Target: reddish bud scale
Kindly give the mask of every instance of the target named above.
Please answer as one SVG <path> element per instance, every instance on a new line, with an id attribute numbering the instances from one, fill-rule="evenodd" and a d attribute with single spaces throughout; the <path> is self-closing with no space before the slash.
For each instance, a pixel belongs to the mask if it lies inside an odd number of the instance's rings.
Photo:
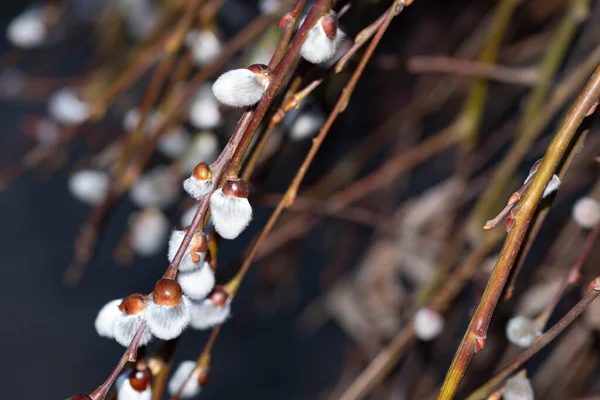
<path id="1" fill-rule="evenodd" d="M 128 296 L 123 300 L 119 306 L 119 310 L 126 313 L 128 315 L 133 315 L 137 314 L 141 312 L 145 309 L 146 305 L 146 298 L 143 294 L 135 293 Z"/>
<path id="2" fill-rule="evenodd" d="M 208 368 L 204 368 L 200 370 L 200 371 L 197 378 L 198 383 L 200 386 L 201 387 L 205 386 L 208 383 L 209 379 L 209 373 Z"/>
<path id="3" fill-rule="evenodd" d="M 212 292 L 208 296 L 215 306 L 219 307 L 223 307 L 226 303 L 229 296 L 229 295 L 223 286 L 222 286 L 216 285 L 218 286 L 215 286 Z"/>
<path id="4" fill-rule="evenodd" d="M 337 31 L 337 23 L 335 19 L 329 14 L 326 15 L 321 18 L 321 25 L 325 34 L 327 38 L 331 40 L 335 39 Z"/>
<path id="5" fill-rule="evenodd" d="M 203 181 L 207 181 L 212 179 L 212 173 L 209 166 L 206 162 L 202 162 L 198 164 L 197 164 L 193 171 L 193 174 L 192 174 L 195 179 Z"/>
<path id="6" fill-rule="evenodd" d="M 258 75 L 261 75 L 268 74 L 269 69 L 267 65 L 261 64 L 253 64 L 248 67 L 248 70 Z"/>
<path id="7" fill-rule="evenodd" d="M 257 81 L 264 87 L 268 86 L 270 79 L 271 71 L 267 65 L 261 64 L 254 64 L 250 66 L 249 65 L 248 69 L 255 74 Z"/>
<path id="8" fill-rule="evenodd" d="M 285 28 L 287 26 L 291 23 L 292 23 L 294 18 L 293 17 L 289 11 L 288 13 L 284 14 L 280 20 L 278 24 L 278 28 L 281 29 Z"/>
<path id="9" fill-rule="evenodd" d="M 588 292 L 596 291 L 600 291 L 600 278 L 597 278 L 590 282 L 590 283 L 588 286 Z"/>
<path id="10" fill-rule="evenodd" d="M 129 377 L 129 382 L 133 389 L 139 392 L 144 392 L 151 383 L 152 375 L 150 370 L 147 366 L 143 369 L 139 370 L 133 370 Z"/>
<path id="11" fill-rule="evenodd" d="M 249 189 L 247 183 L 242 179 L 228 179 L 223 186 L 222 190 L 223 194 L 234 197 L 239 198 L 247 198 L 249 193 Z"/>
<path id="12" fill-rule="evenodd" d="M 180 285 L 176 281 L 172 279 L 163 278 L 158 280 L 155 286 L 154 291 L 154 303 L 161 306 L 168 306 L 173 307 L 177 306 L 181 303 L 182 297 L 182 290 Z"/>
<path id="13" fill-rule="evenodd" d="M 206 253 L 208 246 L 208 240 L 205 235 L 201 232 L 196 232 L 192 239 L 190 251 L 190 255 L 193 263 L 199 263 L 202 257 L 201 257 L 200 253 Z"/>

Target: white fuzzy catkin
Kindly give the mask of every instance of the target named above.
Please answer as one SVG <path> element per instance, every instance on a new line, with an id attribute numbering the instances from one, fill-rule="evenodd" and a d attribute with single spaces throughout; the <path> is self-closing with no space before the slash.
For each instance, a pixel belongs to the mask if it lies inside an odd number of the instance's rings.
<path id="1" fill-rule="evenodd" d="M 193 198 L 197 200 L 200 200 L 210 193 L 213 186 L 213 180 L 201 180 L 197 179 L 193 176 L 191 176 L 183 181 L 183 186 L 184 190 Z"/>
<path id="2" fill-rule="evenodd" d="M 157 254 L 162 250 L 167 238 L 169 227 L 169 221 L 160 210 L 151 208 L 143 210 L 134 217 L 131 229 L 130 239 L 132 248 L 136 254 L 143 256 L 152 256 Z"/>
<path id="3" fill-rule="evenodd" d="M 560 178 L 556 175 L 554 174 L 547 185 L 542 195 L 542 198 L 545 198 L 551 194 L 558 189 L 561 183 L 561 182 Z M 537 171 L 533 173 L 530 173 L 524 182 L 524 184 L 526 184 L 530 181 L 532 180 L 535 175 Z"/>
<path id="4" fill-rule="evenodd" d="M 177 158 L 183 155 L 187 150 L 191 141 L 191 137 L 188 131 L 183 126 L 179 125 L 170 129 L 163 134 L 158 141 L 157 146 L 158 150 L 168 157 L 173 158 Z"/>
<path id="5" fill-rule="evenodd" d="M 146 389 L 142 392 L 139 392 L 132 387 L 128 378 L 122 384 L 119 389 L 117 393 L 117 400 L 152 400 L 152 394 L 151 385 L 148 385 Z"/>
<path id="6" fill-rule="evenodd" d="M 249 224 L 252 218 L 252 208 L 247 198 L 238 198 L 233 196 L 229 196 L 223 193 L 222 189 L 218 189 L 211 195 L 210 202 L 210 208 L 214 227 L 221 237 L 228 239 L 235 239 Z"/>
<path id="7" fill-rule="evenodd" d="M 180 285 L 184 294 L 190 298 L 195 300 L 202 299 L 211 292 L 215 284 L 215 276 L 213 270 L 207 262 L 204 262 L 200 267 L 194 270 L 186 272 L 180 272 L 177 276 L 177 281 Z"/>
<path id="8" fill-rule="evenodd" d="M 176 202 L 179 196 L 181 184 L 180 179 L 177 174 L 172 168 L 165 166 L 158 166 L 147 172 L 141 176 L 131 190 L 130 195 L 132 201 L 139 207 L 154 207 L 165 208 Z"/>
<path id="9" fill-rule="evenodd" d="M 318 64 L 323 63 L 331 59 L 336 53 L 345 36 L 344 32 L 337 26 L 336 33 L 334 40 L 329 39 L 323 28 L 322 23 L 323 19 L 321 18 L 316 23 L 309 32 L 306 39 L 301 48 L 300 51 L 301 56 L 306 60 L 314 64 Z M 335 20 L 336 16 L 335 12 L 331 11 L 331 15 Z"/>
<path id="10" fill-rule="evenodd" d="M 114 324 L 116 320 L 122 313 L 119 309 L 119 305 L 120 305 L 123 299 L 116 299 L 104 305 L 99 312 L 95 320 L 95 328 L 99 336 L 109 338 L 111 339 L 114 338 Z"/>
<path id="11" fill-rule="evenodd" d="M 248 69 L 243 68 L 228 71 L 221 75 L 215 82 L 212 87 L 213 95 L 223 104 L 233 107 L 242 107 L 251 106 L 259 102 L 263 96 L 268 85 L 268 79 L 264 79 L 260 80 L 256 74 Z"/>
<path id="12" fill-rule="evenodd" d="M 527 377 L 516 376 L 507 380 L 503 388 L 503 400 L 534 400 L 534 392 L 531 383 Z"/>
<path id="13" fill-rule="evenodd" d="M 432 340 L 440 335 L 444 326 L 444 319 L 442 315 L 436 311 L 429 308 L 421 308 L 415 313 L 414 320 L 415 334 L 420 340 L 427 341 Z"/>
<path id="14" fill-rule="evenodd" d="M 222 44 L 213 30 L 200 30 L 194 40 L 190 50 L 196 65 L 201 67 L 206 65 L 219 55 L 222 49 Z"/>
<path id="15" fill-rule="evenodd" d="M 216 306 L 209 297 L 204 299 L 192 302 L 190 326 L 195 329 L 199 330 L 203 330 L 211 328 L 217 325 L 221 324 L 227 320 L 231 313 L 230 304 L 229 299 L 224 306 Z"/>
<path id="16" fill-rule="evenodd" d="M 289 132 L 290 138 L 297 141 L 305 139 L 314 136 L 319 130 L 324 123 L 325 119 L 322 113 L 315 110 L 313 110 L 308 112 L 300 114 L 294 122 Z"/>
<path id="17" fill-rule="evenodd" d="M 7 26 L 6 34 L 8 41 L 18 48 L 28 49 L 37 47 L 43 44 L 46 38 L 47 32 L 46 26 L 43 17 L 43 9 L 36 7 L 25 11 L 13 19 Z"/>
<path id="18" fill-rule="evenodd" d="M 199 269 L 203 264 L 205 259 L 206 253 L 197 253 L 200 257 L 199 263 L 194 263 L 191 256 L 190 251 L 192 247 L 192 243 L 190 243 L 179 265 L 179 272 L 187 272 Z M 171 234 L 169 241 L 168 252 L 168 256 L 169 262 L 172 262 L 178 250 L 182 243 L 186 233 L 182 230 L 174 230 Z"/>
<path id="19" fill-rule="evenodd" d="M 175 395 L 181 386 L 184 385 L 179 397 L 181 399 L 188 399 L 196 396 L 201 392 L 201 387 L 198 381 L 198 378 L 200 370 L 196 368 L 196 362 L 188 360 L 181 362 L 168 382 L 168 391 L 171 396 Z"/>
<path id="20" fill-rule="evenodd" d="M 125 347 L 129 346 L 136 333 L 144 320 L 145 315 L 145 311 L 140 312 L 140 313 L 132 315 L 128 315 L 122 311 L 115 319 L 113 329 L 114 339 L 120 344 Z M 149 343 L 152 338 L 152 332 L 146 327 L 141 337 L 138 345 L 143 346 Z"/>
<path id="21" fill-rule="evenodd" d="M 205 84 L 197 91 L 191 102 L 189 112 L 189 119 L 191 124 L 198 129 L 212 129 L 218 127 L 222 122 L 221 113 L 219 103 L 213 93 L 211 84 Z"/>
<path id="22" fill-rule="evenodd" d="M 576 221 L 578 225 L 585 229 L 591 229 L 600 222 L 600 203 L 596 200 L 589 197 L 583 197 L 578 199 L 574 205 L 572 211 L 572 218 Z"/>
<path id="23" fill-rule="evenodd" d="M 148 302 L 145 312 L 145 316 L 147 324 L 153 335 L 163 340 L 170 340 L 179 336 L 185 329 L 189 325 L 191 316 L 190 310 L 191 308 L 191 302 L 186 296 L 182 296 L 181 303 L 177 306 L 166 306 L 158 305 L 153 301 Z"/>
<path id="24" fill-rule="evenodd" d="M 103 200 L 107 193 L 109 188 L 109 180 L 108 175 L 106 172 L 94 170 L 81 170 L 73 173 L 68 180 L 68 188 L 70 193 L 77 199 L 89 205 L 97 205 Z"/>
<path id="25" fill-rule="evenodd" d="M 509 342 L 522 348 L 528 348 L 534 341 L 542 332 L 538 325 L 532 320 L 523 316 L 515 316 L 508 321 L 506 328 L 506 335 Z"/>
<path id="26" fill-rule="evenodd" d="M 58 122 L 68 126 L 77 124 L 82 122 L 89 117 L 91 110 L 90 105 L 86 102 L 80 99 L 73 88 L 67 87 L 55 92 L 48 102 L 48 112 L 51 118 L 52 118 Z"/>
<path id="27" fill-rule="evenodd" d="M 213 132 L 205 131 L 196 135 L 193 139 L 190 147 L 182 159 L 182 165 L 185 172 L 191 175 L 193 173 L 194 169 L 198 163 L 203 162 L 210 164 L 217 158 L 219 150 L 219 142 L 217 137 Z"/>

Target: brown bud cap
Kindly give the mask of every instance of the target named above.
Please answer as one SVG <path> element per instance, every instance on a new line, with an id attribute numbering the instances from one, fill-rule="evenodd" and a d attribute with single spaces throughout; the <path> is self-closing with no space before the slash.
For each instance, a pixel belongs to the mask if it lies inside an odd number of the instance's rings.
<path id="1" fill-rule="evenodd" d="M 208 368 L 202 368 L 199 373 L 197 379 L 198 383 L 200 387 L 204 387 L 208 382 L 209 378 L 209 372 Z"/>
<path id="2" fill-rule="evenodd" d="M 253 64 L 248 67 L 250 71 L 258 75 L 268 75 L 270 71 L 268 66 L 264 64 Z"/>
<path id="3" fill-rule="evenodd" d="M 228 179 L 223 186 L 222 190 L 224 194 L 230 196 L 238 198 L 248 198 L 249 190 L 247 183 L 242 179 Z"/>
<path id="4" fill-rule="evenodd" d="M 215 306 L 219 307 L 223 307 L 226 303 L 229 296 L 229 295 L 222 285 L 216 285 L 208 296 Z"/>
<path id="5" fill-rule="evenodd" d="M 133 389 L 139 392 L 145 391 L 147 387 L 151 384 L 152 375 L 150 370 L 144 362 L 144 368 L 138 369 L 134 369 L 131 373 L 129 377 L 129 382 Z"/>
<path id="6" fill-rule="evenodd" d="M 196 232 L 192 238 L 191 245 L 191 249 L 195 252 L 200 252 L 202 253 L 207 251 L 208 245 L 208 240 L 205 234 L 201 232 Z"/>
<path id="7" fill-rule="evenodd" d="M 337 23 L 336 19 L 329 14 L 327 14 L 321 18 L 321 25 L 328 39 L 332 40 L 335 38 L 337 31 Z"/>
<path id="8" fill-rule="evenodd" d="M 135 293 L 128 296 L 123 300 L 119 306 L 119 310 L 126 313 L 128 315 L 135 315 L 141 312 L 145 309 L 146 305 L 146 298 L 143 294 Z"/>
<path id="9" fill-rule="evenodd" d="M 154 300 L 155 304 L 163 306 L 169 306 L 173 307 L 177 306 L 181 303 L 182 295 L 182 290 L 180 285 L 176 281 L 172 279 L 163 278 L 158 280 L 154 288 Z"/>
<path id="10" fill-rule="evenodd" d="M 194 170 L 192 175 L 194 179 L 205 181 L 212 180 L 212 173 L 209 166 L 206 162 L 202 162 L 198 164 L 197 164 Z"/>
<path id="11" fill-rule="evenodd" d="M 81 393 L 77 393 L 68 398 L 67 400 L 91 400 L 91 399 L 88 395 Z"/>

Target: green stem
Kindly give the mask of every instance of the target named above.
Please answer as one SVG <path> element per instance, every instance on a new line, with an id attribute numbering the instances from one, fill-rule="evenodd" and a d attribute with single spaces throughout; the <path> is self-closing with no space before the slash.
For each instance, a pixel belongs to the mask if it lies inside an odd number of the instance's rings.
<path id="1" fill-rule="evenodd" d="M 516 215 L 514 224 L 506 240 L 481 300 L 455 356 L 440 392 L 438 399 L 453 399 L 474 354 L 483 348 L 487 335 L 487 331 L 495 308 L 522 244 L 530 223 L 542 197 L 542 194 L 560 162 L 576 135 L 580 125 L 600 95 L 600 67 L 598 67 L 559 128 L 558 132 L 549 147 L 527 193 L 521 201 L 519 210 Z"/>

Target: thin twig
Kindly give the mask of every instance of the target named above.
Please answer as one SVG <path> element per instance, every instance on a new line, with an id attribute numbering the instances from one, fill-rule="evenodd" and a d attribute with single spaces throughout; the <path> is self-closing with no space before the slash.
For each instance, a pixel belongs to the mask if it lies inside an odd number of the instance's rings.
<path id="1" fill-rule="evenodd" d="M 508 67 L 477 61 L 438 56 L 415 56 L 408 60 L 407 65 L 408 71 L 414 73 L 434 73 L 441 72 L 465 76 L 481 78 L 505 83 L 529 86 L 533 86 L 539 81 L 539 73 L 537 69 L 533 68 L 520 68 Z"/>

